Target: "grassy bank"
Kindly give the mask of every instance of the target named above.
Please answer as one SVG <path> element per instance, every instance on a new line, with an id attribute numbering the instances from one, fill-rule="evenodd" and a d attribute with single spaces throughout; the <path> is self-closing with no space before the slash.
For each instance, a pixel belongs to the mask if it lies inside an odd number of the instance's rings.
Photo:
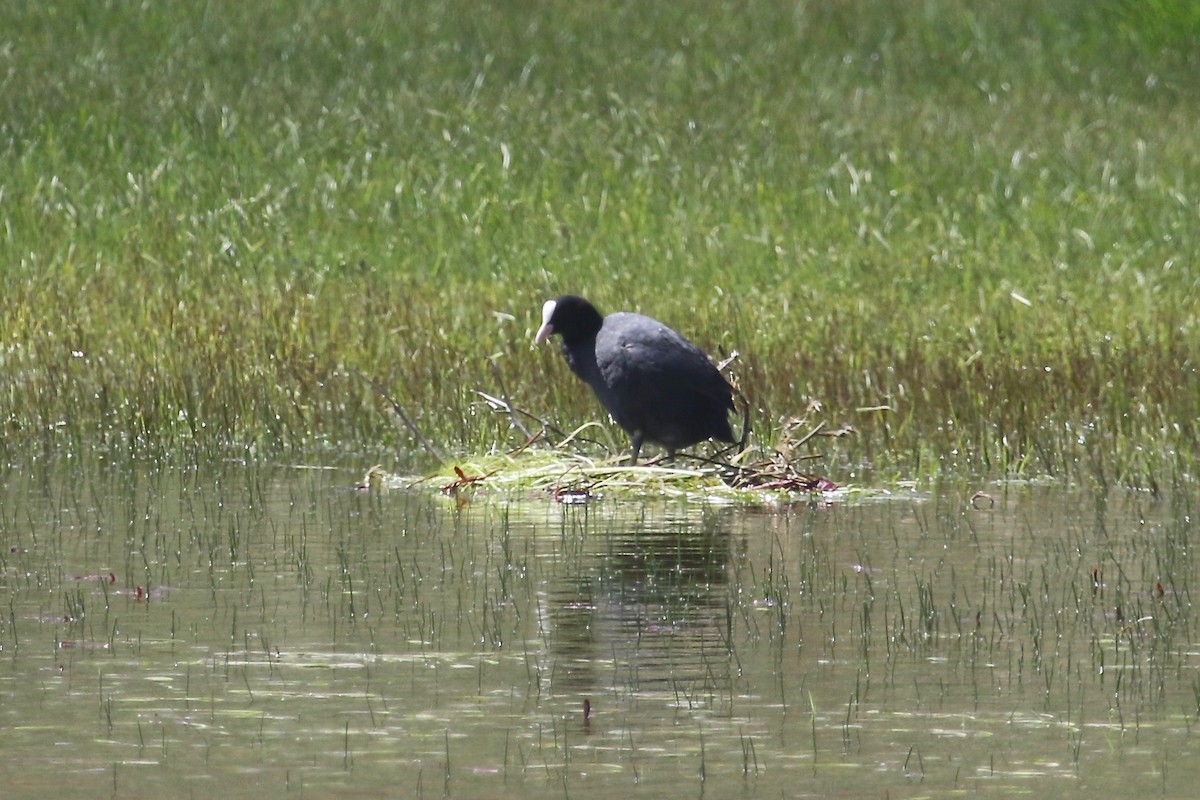
<path id="1" fill-rule="evenodd" d="M 506 418 L 481 407 L 473 390 L 498 391 L 498 373 L 515 403 L 571 427 L 598 416 L 597 404 L 549 350 L 528 347 L 542 300 L 564 290 L 585 293 L 605 309 L 637 308 L 674 324 L 716 352 L 739 351 L 738 375 L 764 439 L 817 399 L 831 425 L 852 425 L 858 434 L 825 444 L 831 478 L 852 472 L 919 477 L 945 472 L 1079 476 L 1144 485 L 1194 475 L 1200 422 L 1197 244 L 1200 235 L 1199 16 L 1186 2 L 850 2 L 795 5 L 502 3 L 14 4 L 0 13 L 0 271 L 0 411 L 3 455 L 102 446 L 158 457 L 244 450 L 408 452 L 414 447 L 355 369 L 388 385 L 426 434 L 453 451 L 477 452 L 511 439 Z"/>

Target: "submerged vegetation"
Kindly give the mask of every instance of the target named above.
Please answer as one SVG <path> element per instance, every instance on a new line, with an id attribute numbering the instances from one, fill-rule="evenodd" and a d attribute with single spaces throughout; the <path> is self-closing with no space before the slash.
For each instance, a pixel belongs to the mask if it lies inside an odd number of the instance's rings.
<path id="1" fill-rule="evenodd" d="M 510 450 L 524 438 L 476 392 L 492 392 L 568 429 L 600 416 L 593 400 L 548 350 L 529 347 L 542 300 L 566 291 L 584 292 L 606 309 L 638 309 L 681 328 L 713 354 L 741 353 L 733 371 L 754 409 L 758 441 L 770 447 L 791 418 L 814 412 L 855 435 L 822 441 L 826 474 L 918 478 L 949 472 L 1061 476 L 1150 487 L 1193 478 L 1200 441 L 1198 238 L 1200 234 L 1199 18 L 1189 2 L 988 2 L 741 4 L 363 3 L 334 4 L 11 4 L 0 11 L 0 271 L 0 456 L 97 448 L 184 459 L 227 452 L 355 452 L 373 460 L 417 447 L 363 373 L 389 389 L 426 436 L 458 454 Z"/>

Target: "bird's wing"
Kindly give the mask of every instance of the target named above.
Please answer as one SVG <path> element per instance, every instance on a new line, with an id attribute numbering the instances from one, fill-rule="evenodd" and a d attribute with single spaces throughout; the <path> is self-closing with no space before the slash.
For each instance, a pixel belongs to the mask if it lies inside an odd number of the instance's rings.
<path id="1" fill-rule="evenodd" d="M 732 389 L 703 350 L 673 330 L 651 319 L 642 317 L 637 323 L 621 326 L 614 340 L 597 342 L 597 365 L 606 382 L 613 387 L 636 392 L 645 400 L 650 402 L 683 392 L 712 398 L 732 409 Z"/>

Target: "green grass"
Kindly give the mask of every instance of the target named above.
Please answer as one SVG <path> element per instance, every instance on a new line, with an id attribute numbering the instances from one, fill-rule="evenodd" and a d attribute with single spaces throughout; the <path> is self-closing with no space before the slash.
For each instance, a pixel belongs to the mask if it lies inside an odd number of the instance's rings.
<path id="1" fill-rule="evenodd" d="M 518 444 L 504 417 L 483 408 L 473 390 L 498 391 L 494 361 L 514 402 L 569 429 L 600 416 L 596 403 L 550 350 L 528 347 L 542 300 L 564 290 L 586 294 L 605 309 L 637 308 L 672 323 L 717 353 L 740 351 L 736 372 L 765 443 L 815 398 L 832 425 L 853 425 L 858 435 L 826 445 L 828 475 L 921 478 L 950 473 L 1066 476 L 1147 486 L 1194 477 L 1200 434 L 1198 238 L 1200 234 L 1199 20 L 1188 2 L 883 2 L 785 4 L 367 3 L 11 4 L 0 11 L 0 255 L 5 290 L 0 298 L 0 455 L 97 448 L 185 460 L 216 453 L 405 453 L 415 447 L 356 369 L 387 384 L 426 434 L 454 452 L 477 453 Z"/>

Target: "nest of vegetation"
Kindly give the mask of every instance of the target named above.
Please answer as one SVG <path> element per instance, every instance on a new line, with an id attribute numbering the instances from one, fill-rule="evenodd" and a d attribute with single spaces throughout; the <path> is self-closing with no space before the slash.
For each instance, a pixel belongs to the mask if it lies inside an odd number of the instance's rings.
<path id="1" fill-rule="evenodd" d="M 566 504 L 585 503 L 605 497 L 662 497 L 748 504 L 761 504 L 843 492 L 834 482 L 801 466 L 818 457 L 800 452 L 818 436 L 850 436 L 852 428 L 827 431 L 823 423 L 811 423 L 808 416 L 786 422 L 779 441 L 773 448 L 749 447 L 749 418 L 744 405 L 742 441 L 711 456 L 679 454 L 668 463 L 662 456 L 632 467 L 625 464 L 627 454 L 595 456 L 608 449 L 585 436 L 597 423 L 591 423 L 569 433 L 525 411 L 516 408 L 503 397 L 479 392 L 482 402 L 493 411 L 509 415 L 515 429 L 527 437 L 523 444 L 509 451 L 449 460 L 420 433 L 402 407 L 384 394 L 396 414 L 428 452 L 445 465 L 433 474 L 421 477 L 390 475 L 380 466 L 371 467 L 357 487 L 362 490 L 429 488 L 461 500 L 481 491 L 512 496 L 544 496 Z M 820 411 L 814 404 L 808 414 Z"/>

